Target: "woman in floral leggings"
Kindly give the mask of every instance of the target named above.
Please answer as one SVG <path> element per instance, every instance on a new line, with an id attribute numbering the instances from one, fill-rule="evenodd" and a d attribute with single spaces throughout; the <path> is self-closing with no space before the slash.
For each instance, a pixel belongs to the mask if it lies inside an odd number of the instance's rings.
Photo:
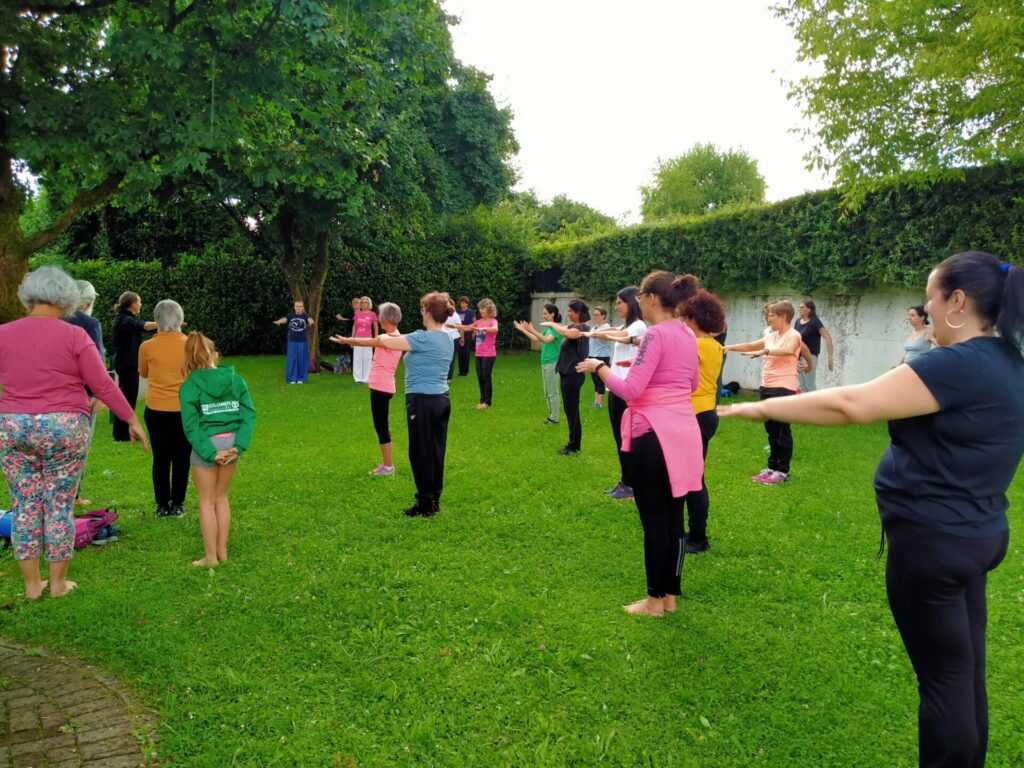
<path id="1" fill-rule="evenodd" d="M 49 586 L 52 597 L 62 596 L 77 586 L 66 578 L 74 540 L 73 501 L 90 441 L 90 415 L 95 405 L 86 397 L 86 386 L 121 419 L 128 422 L 131 439 L 139 438 L 147 450 L 146 437 L 133 410 L 109 377 L 95 345 L 83 329 L 60 320 L 62 316 L 73 312 L 80 301 L 76 284 L 67 274 L 53 267 L 42 267 L 27 275 L 18 290 L 19 298 L 29 311 L 29 316 L 0 326 L 0 457 L 12 500 L 14 554 L 24 577 L 26 598 L 33 600 L 40 598 L 48 582 L 41 580 L 39 560 L 42 555 L 49 563 Z"/>

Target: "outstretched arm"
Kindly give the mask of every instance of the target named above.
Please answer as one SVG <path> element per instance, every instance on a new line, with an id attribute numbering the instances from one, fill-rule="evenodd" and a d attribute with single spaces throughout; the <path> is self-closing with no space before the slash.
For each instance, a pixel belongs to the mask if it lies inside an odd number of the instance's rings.
<path id="1" fill-rule="evenodd" d="M 376 336 L 377 345 L 386 349 L 395 350 L 405 352 L 411 351 L 411 347 L 405 335 L 392 336 L 388 335 Z"/>
<path id="2" fill-rule="evenodd" d="M 562 324 L 550 322 L 544 322 L 541 325 L 551 328 L 566 338 L 575 339 L 582 337 L 583 332 L 574 327 L 562 325 Z"/>
<path id="3" fill-rule="evenodd" d="M 902 419 L 938 412 L 941 406 L 911 366 L 901 365 L 867 383 L 824 390 L 794 396 L 719 407 L 718 414 L 725 417 L 739 416 L 756 421 L 770 420 L 791 423 L 831 426 L 850 424 L 865 424 L 878 421 Z"/>

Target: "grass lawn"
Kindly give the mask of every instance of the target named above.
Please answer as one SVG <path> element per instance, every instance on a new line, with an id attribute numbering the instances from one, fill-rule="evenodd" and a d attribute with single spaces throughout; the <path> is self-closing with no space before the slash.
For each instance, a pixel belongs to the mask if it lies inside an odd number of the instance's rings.
<path id="1" fill-rule="evenodd" d="M 880 531 L 870 480 L 887 438 L 883 425 L 836 430 L 796 427 L 793 478 L 785 487 L 763 487 L 747 479 L 764 467 L 766 439 L 760 424 L 724 421 L 710 449 L 711 553 L 686 558 L 680 612 L 661 621 L 625 615 L 619 605 L 644 596 L 641 532 L 634 505 L 604 496 L 618 475 L 606 410 L 584 409 L 583 453 L 575 458 L 555 455 L 566 439 L 566 426 L 542 427 L 545 412 L 536 354 L 498 357 L 493 409 L 478 412 L 475 376 L 454 381 L 443 513 L 432 519 L 408 519 L 399 512 L 412 498 L 401 393 L 391 405 L 398 477 L 374 478 L 367 474 L 378 462 L 367 391 L 345 376 L 317 375 L 304 387 L 283 384 L 283 358 L 232 359 L 251 387 L 258 414 L 255 439 L 234 480 L 231 562 L 213 571 L 189 566 L 202 552 L 193 491 L 183 519 L 154 519 L 148 457 L 134 446 L 113 443 L 105 414 L 91 454 L 85 492 L 95 502 L 117 504 L 124 536 L 115 544 L 78 553 L 70 572 L 81 588 L 65 600 L 26 604 L 9 554 L 0 571 L 0 634 L 94 662 L 125 678 L 160 716 L 158 759 L 174 766 L 715 766 L 915 766 L 917 687 L 885 602 L 883 561 L 876 562 Z M 1017 538 L 989 585 L 990 768 L 1024 765 L 1024 567 Z M 1015 520 L 1024 504 L 1024 483 L 1010 490 Z"/>

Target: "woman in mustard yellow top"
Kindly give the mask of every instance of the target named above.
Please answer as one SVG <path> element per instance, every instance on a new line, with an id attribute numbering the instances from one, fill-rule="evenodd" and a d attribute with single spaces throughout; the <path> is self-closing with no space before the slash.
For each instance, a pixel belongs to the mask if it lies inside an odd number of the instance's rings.
<path id="1" fill-rule="evenodd" d="M 691 399 L 703 442 L 703 453 L 706 461 L 709 443 L 717 430 L 719 420 L 716 409 L 719 377 L 723 363 L 723 346 L 713 337 L 724 332 L 726 324 L 724 308 L 718 297 L 701 288 L 679 309 L 679 316 L 694 333 L 697 338 L 699 384 L 697 390 L 692 393 Z M 684 537 L 685 552 L 694 554 L 707 551 L 710 545 L 706 534 L 709 505 L 709 494 L 703 476 L 701 490 L 688 493 L 684 498 L 688 517 L 688 531 Z"/>
<path id="2" fill-rule="evenodd" d="M 158 517 L 179 517 L 185 514 L 184 503 L 189 479 L 191 447 L 185 435 L 182 425 L 179 398 L 179 389 L 184 380 L 182 373 L 186 336 L 180 331 L 184 321 L 183 309 L 176 301 L 162 300 L 153 309 L 158 332 L 140 346 L 138 361 L 139 374 L 148 381 L 144 419 L 152 447 L 152 479 Z"/>

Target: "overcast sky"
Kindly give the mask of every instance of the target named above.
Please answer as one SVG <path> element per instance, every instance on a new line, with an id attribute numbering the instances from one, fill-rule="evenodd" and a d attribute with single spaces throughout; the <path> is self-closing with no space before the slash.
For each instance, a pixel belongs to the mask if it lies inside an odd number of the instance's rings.
<path id="1" fill-rule="evenodd" d="M 522 148 L 515 160 L 520 176 L 519 189 L 533 188 L 544 201 L 562 193 L 630 223 L 639 221 L 639 186 L 649 182 L 658 160 L 679 156 L 697 143 L 711 142 L 721 149 L 743 149 L 757 161 L 773 202 L 830 185 L 823 176 L 804 170 L 805 143 L 793 130 L 805 124 L 797 105 L 787 100 L 783 80 L 801 72 L 795 60 L 796 44 L 788 27 L 772 15 L 768 3 L 751 0 L 634 0 L 630 3 L 607 0 L 443 0 L 446 10 L 462 19 L 453 30 L 455 52 L 462 61 L 492 75 L 491 89 L 499 103 L 514 111 L 514 132 Z"/>

